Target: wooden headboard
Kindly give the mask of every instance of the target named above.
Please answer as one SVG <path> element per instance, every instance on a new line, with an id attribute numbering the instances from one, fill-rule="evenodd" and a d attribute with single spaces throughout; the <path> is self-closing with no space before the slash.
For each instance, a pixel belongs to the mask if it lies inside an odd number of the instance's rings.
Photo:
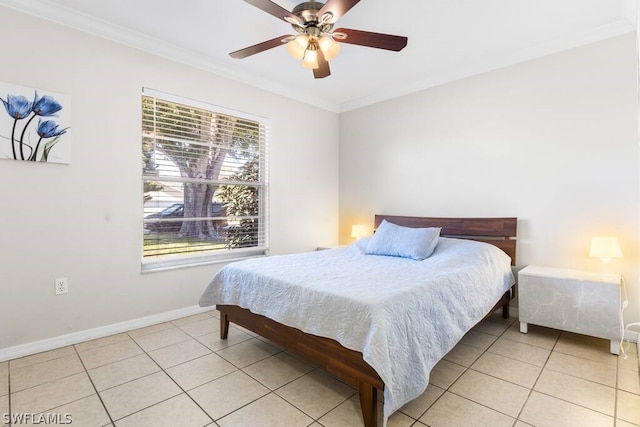
<path id="1" fill-rule="evenodd" d="M 420 228 L 429 227 L 442 227 L 441 236 L 448 237 L 462 238 L 485 242 L 496 246 L 504 251 L 511 259 L 511 264 L 515 266 L 516 258 L 516 250 L 517 218 L 513 217 L 501 218 L 447 218 L 419 217 L 384 215 L 375 215 L 374 229 L 377 229 L 382 220 L 386 220 L 397 225 L 408 227 Z"/>

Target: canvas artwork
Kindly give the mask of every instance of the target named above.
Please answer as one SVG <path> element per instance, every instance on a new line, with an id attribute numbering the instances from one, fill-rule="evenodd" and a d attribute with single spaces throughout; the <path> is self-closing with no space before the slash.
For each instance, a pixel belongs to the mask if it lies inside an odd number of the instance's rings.
<path id="1" fill-rule="evenodd" d="M 0 82 L 0 99 L 3 104 L 0 108 L 0 158 L 23 161 L 57 163 L 70 164 L 70 145 L 71 97 L 67 95 Z"/>

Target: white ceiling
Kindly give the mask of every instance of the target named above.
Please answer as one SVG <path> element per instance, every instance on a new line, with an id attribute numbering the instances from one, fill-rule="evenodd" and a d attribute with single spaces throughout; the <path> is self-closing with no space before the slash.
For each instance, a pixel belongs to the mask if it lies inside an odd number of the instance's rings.
<path id="1" fill-rule="evenodd" d="M 322 80 L 314 79 L 311 72 L 289 56 L 285 47 L 280 47 L 240 60 L 230 58 L 227 53 L 282 35 L 295 33 L 288 24 L 240 0 L 0 0 L 0 4 L 86 31 L 253 85 L 334 111 L 345 111 L 461 78 L 629 32 L 635 30 L 636 0 L 362 0 L 337 22 L 337 27 L 408 36 L 408 45 L 401 53 L 344 44 L 340 55 L 330 63 L 332 75 Z M 273 0 L 289 11 L 302 0 Z"/>

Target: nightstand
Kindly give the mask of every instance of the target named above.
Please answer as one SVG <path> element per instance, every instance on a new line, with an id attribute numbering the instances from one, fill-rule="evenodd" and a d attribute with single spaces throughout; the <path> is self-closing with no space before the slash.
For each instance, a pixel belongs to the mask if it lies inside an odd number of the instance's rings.
<path id="1" fill-rule="evenodd" d="M 348 246 L 349 245 L 328 245 L 326 246 L 320 246 L 316 248 L 317 251 L 321 250 L 325 250 L 341 248 Z"/>
<path id="2" fill-rule="evenodd" d="M 536 266 L 528 266 L 518 272 L 519 308 L 520 332 L 527 333 L 529 323 L 610 340 L 610 353 L 619 354 L 621 326 L 620 321 L 621 299 L 620 293 L 621 275 L 604 275 L 596 273 Z"/>

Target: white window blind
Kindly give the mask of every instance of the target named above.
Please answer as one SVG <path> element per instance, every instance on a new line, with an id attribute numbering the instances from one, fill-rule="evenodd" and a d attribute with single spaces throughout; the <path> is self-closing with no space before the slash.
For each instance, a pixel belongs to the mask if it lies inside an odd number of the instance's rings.
<path id="1" fill-rule="evenodd" d="M 142 159 L 144 198 L 143 268 L 157 269 L 264 254 L 268 248 L 267 235 L 267 124 L 265 119 L 147 89 L 143 89 L 142 99 Z"/>

